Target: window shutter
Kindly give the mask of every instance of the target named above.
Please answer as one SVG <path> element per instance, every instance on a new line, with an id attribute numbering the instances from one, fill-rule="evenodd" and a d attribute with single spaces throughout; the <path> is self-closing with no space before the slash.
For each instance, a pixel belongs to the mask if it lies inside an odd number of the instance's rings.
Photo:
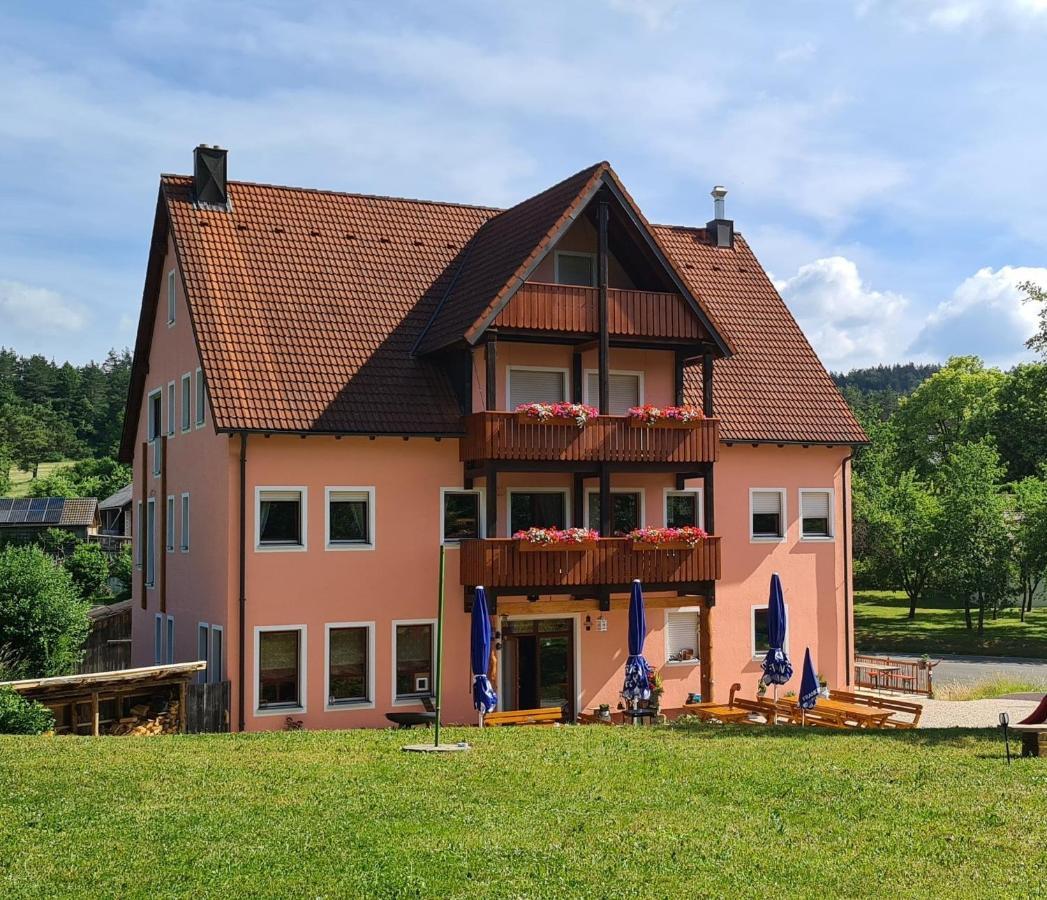
<path id="1" fill-rule="evenodd" d="M 830 519 L 830 504 L 829 493 L 824 491 L 812 491 L 801 494 L 801 518 Z"/>
<path id="2" fill-rule="evenodd" d="M 520 404 L 541 402 L 549 403 L 566 401 L 566 391 L 565 376 L 563 372 L 519 369 L 509 369 L 510 390 L 509 403 L 510 410 L 515 410 Z"/>
<path id="3" fill-rule="evenodd" d="M 752 496 L 752 511 L 754 515 L 767 514 L 781 515 L 781 495 L 776 491 L 765 491 L 763 492 L 755 492 Z"/>
<path id="4" fill-rule="evenodd" d="M 667 644 L 668 660 L 673 661 L 680 661 L 684 659 L 699 659 L 698 628 L 699 619 L 697 611 L 669 611 L 667 618 Z"/>
<path id="5" fill-rule="evenodd" d="M 639 406 L 639 376 L 635 375 L 610 373 L 609 378 L 609 412 L 613 415 L 626 415 L 630 407 Z M 596 406 L 599 402 L 599 376 L 597 372 L 587 372 L 587 392 L 588 404 Z"/>

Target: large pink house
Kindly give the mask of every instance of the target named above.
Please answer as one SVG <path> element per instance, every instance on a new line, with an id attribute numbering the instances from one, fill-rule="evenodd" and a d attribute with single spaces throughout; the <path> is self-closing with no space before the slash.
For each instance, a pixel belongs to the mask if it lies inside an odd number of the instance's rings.
<path id="1" fill-rule="evenodd" d="M 607 162 L 599 163 L 506 210 L 226 181 L 226 152 L 200 146 L 193 176 L 161 177 L 121 456 L 134 464 L 135 553 L 133 652 L 135 665 L 208 659 L 210 679 L 231 681 L 233 728 L 280 729 L 289 714 L 312 729 L 386 725 L 385 712 L 416 709 L 433 688 L 439 547 L 447 547 L 444 710 L 447 721 L 473 722 L 468 655 L 469 611 L 475 586 L 485 585 L 496 634 L 497 687 L 504 710 L 562 704 L 568 717 L 619 701 L 626 651 L 626 603 L 632 578 L 643 580 L 648 610 L 647 657 L 665 682 L 664 707 L 680 706 L 691 693 L 720 700 L 736 680 L 752 695 L 766 638 L 766 600 L 772 571 L 782 576 L 789 619 L 787 649 L 795 658 L 809 646 L 818 668 L 835 686 L 849 683 L 852 640 L 849 459 L 865 437 L 751 250 L 726 215 L 717 189 L 714 220 L 700 227 L 650 225 Z M 604 536 L 594 547 L 571 553 L 529 553 L 510 535 L 529 526 L 591 526 Z M 692 549 L 642 552 L 623 533 L 644 526 L 702 525 L 712 536 Z M 521 420 L 513 411 L 524 402 L 584 401 L 600 411 L 586 426 Z M 708 418 L 682 429 L 635 428 L 626 411 L 639 404 L 699 406 Z"/>

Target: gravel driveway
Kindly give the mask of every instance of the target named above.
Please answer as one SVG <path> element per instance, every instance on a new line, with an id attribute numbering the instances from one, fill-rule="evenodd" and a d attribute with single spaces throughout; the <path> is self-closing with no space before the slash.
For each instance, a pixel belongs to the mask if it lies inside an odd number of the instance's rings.
<path id="1" fill-rule="evenodd" d="M 923 711 L 919 725 L 920 728 L 951 728 L 955 727 L 976 728 L 998 727 L 999 721 L 999 712 L 1008 711 L 1012 725 L 1027 716 L 1038 704 L 1034 701 L 1003 699 L 990 699 L 967 701 L 928 700 L 924 698 L 912 698 L 923 705 Z"/>

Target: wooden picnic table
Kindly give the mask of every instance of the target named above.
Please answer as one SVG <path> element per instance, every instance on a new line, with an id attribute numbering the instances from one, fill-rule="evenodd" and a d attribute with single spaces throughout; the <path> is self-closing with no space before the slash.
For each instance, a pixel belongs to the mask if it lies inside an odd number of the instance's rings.
<path id="1" fill-rule="evenodd" d="M 749 710 L 711 702 L 693 704 L 685 704 L 682 708 L 686 714 L 692 714 L 705 721 L 714 719 L 724 722 L 740 722 L 749 718 Z"/>
<path id="2" fill-rule="evenodd" d="M 860 727 L 880 728 L 891 714 L 891 710 L 878 709 L 874 707 L 819 697 L 816 702 L 815 709 L 839 714 L 849 721 L 853 721 Z M 786 702 L 793 706 L 798 706 L 798 701 L 794 698 L 787 698 Z"/>

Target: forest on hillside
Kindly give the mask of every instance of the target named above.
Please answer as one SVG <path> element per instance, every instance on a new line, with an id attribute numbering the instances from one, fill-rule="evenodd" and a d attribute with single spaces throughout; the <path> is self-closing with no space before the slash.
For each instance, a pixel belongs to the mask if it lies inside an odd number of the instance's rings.
<path id="1" fill-rule="evenodd" d="M 910 394 L 921 384 L 941 368 L 938 364 L 919 364 L 911 363 L 884 365 L 853 369 L 846 373 L 830 373 L 833 380 L 852 408 L 862 418 L 885 420 L 896 410 L 902 398 Z"/>

